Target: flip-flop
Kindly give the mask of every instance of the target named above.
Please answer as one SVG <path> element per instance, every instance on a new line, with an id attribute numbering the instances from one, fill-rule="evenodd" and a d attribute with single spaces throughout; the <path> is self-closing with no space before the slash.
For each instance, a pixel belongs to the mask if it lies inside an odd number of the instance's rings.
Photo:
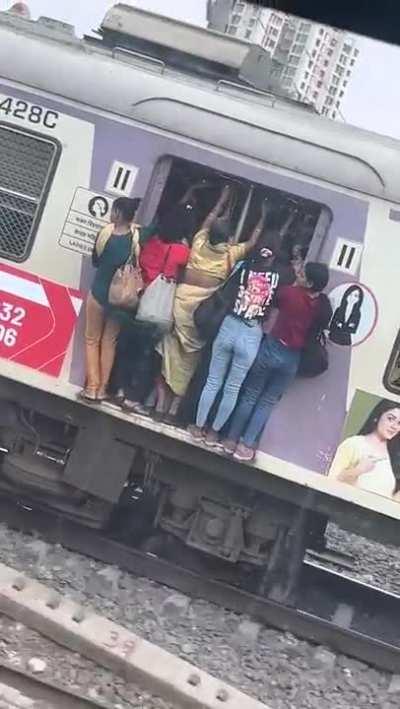
<path id="1" fill-rule="evenodd" d="M 83 390 L 78 393 L 77 398 L 82 401 L 86 403 L 93 404 L 97 404 L 101 403 L 99 399 L 95 396 L 91 396 L 84 390 Z"/>

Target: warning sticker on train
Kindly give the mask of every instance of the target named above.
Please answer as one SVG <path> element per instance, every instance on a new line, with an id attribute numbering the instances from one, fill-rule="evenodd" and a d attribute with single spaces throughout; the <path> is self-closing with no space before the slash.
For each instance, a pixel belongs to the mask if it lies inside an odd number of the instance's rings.
<path id="1" fill-rule="evenodd" d="M 72 335 L 81 309 L 84 296 L 78 291 L 4 264 L 0 264 L 0 358 L 6 359 L 42 372 L 55 377 L 59 376 Z"/>
<path id="2" fill-rule="evenodd" d="M 93 192 L 83 188 L 77 188 L 64 225 L 62 234 L 59 241 L 60 245 L 70 250 L 75 251 L 83 255 L 90 255 L 92 251 L 95 239 L 100 229 L 109 222 L 109 217 L 113 200 L 101 194 Z"/>

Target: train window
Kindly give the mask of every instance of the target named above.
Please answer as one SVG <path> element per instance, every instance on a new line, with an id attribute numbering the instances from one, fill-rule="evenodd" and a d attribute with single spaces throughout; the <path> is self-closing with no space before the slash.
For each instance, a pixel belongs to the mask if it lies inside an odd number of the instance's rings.
<path id="1" fill-rule="evenodd" d="M 144 202 L 141 218 L 144 222 L 161 218 L 178 202 L 192 185 L 203 186 L 196 191 L 196 199 L 194 205 L 193 231 L 189 238 L 194 234 L 216 202 L 223 185 L 227 183 L 232 184 L 234 198 L 230 213 L 232 233 L 236 241 L 246 240 L 252 232 L 259 218 L 262 201 L 268 199 L 269 211 L 266 224 L 266 235 L 269 229 L 279 230 L 282 236 L 281 249 L 283 259 L 289 264 L 291 258 L 298 257 L 317 259 L 324 239 L 328 232 L 331 221 L 331 211 L 323 205 L 290 193 L 253 183 L 229 174 L 222 174 L 200 165 L 183 160 L 166 157 L 159 161 L 150 186 L 148 198 Z"/>
<path id="2" fill-rule="evenodd" d="M 48 190 L 58 153 L 58 142 L 26 131 L 21 131 L 10 126 L 0 125 L 0 256 L 9 260 L 24 261 L 28 256 Z"/>
<path id="3" fill-rule="evenodd" d="M 400 331 L 399 331 L 384 375 L 384 384 L 387 390 L 393 394 L 400 395 Z"/>

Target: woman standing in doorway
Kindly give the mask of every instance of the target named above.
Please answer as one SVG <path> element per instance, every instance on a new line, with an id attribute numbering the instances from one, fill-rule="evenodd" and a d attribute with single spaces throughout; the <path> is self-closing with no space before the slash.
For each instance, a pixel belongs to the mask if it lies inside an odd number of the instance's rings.
<path id="1" fill-rule="evenodd" d="M 400 406 L 387 400 L 382 400 L 374 408 L 358 434 L 343 441 L 338 448 L 329 473 L 329 477 L 367 491 L 387 497 L 391 497 L 397 493 L 397 487 L 400 480 Z"/>
<path id="2" fill-rule="evenodd" d="M 107 389 L 115 356 L 116 343 L 120 328 L 118 321 L 113 317 L 113 310 L 109 303 L 109 291 L 112 280 L 117 270 L 127 262 L 131 255 L 134 266 L 139 262 L 139 230 L 133 223 L 140 199 L 118 198 L 114 202 L 111 214 L 111 223 L 100 231 L 95 243 L 92 256 L 92 262 L 97 271 L 86 301 L 86 325 L 85 332 L 86 354 L 86 384 L 79 397 L 89 402 L 101 402 L 107 398 Z"/>
<path id="3" fill-rule="evenodd" d="M 188 264 L 182 279 L 176 290 L 174 309 L 174 330 L 165 336 L 158 349 L 162 359 L 162 376 L 159 382 L 158 398 L 156 412 L 158 416 L 168 413 L 171 420 L 175 419 L 180 402 L 186 391 L 197 366 L 204 343 L 198 332 L 193 318 L 194 312 L 199 304 L 215 292 L 226 279 L 237 262 L 243 259 L 254 246 L 259 236 L 259 232 L 254 233 L 252 239 L 245 243 L 235 244 L 231 243 L 231 226 L 226 214 L 231 196 L 231 187 L 225 186 L 214 208 L 206 218 L 200 230 L 194 237 Z"/>

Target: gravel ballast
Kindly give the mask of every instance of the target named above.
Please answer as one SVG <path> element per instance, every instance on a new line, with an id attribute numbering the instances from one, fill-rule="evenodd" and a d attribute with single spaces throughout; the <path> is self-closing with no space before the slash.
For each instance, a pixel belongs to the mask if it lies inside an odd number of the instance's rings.
<path id="1" fill-rule="evenodd" d="M 82 657 L 60 646 L 21 624 L 0 615 L 0 660 L 11 666 L 37 676 L 41 679 L 53 682 L 57 685 L 79 693 L 108 707 L 116 709 L 175 709 L 170 704 L 150 695 L 131 683 L 127 683 L 109 671 Z"/>
<path id="2" fill-rule="evenodd" d="M 0 525 L 0 561 L 92 608 L 150 641 L 183 658 L 267 704 L 271 709 L 362 709 L 373 706 L 380 709 L 397 709 L 400 703 L 400 679 L 322 647 L 318 647 L 286 633 L 254 624 L 251 620 L 202 600 L 192 600 L 148 579 L 134 576 Z M 395 564 L 396 553 L 400 570 L 400 554 L 395 550 L 378 551 L 367 542 L 357 572 L 373 573 L 374 559 L 378 558 L 379 566 L 389 559 L 389 564 Z M 137 688 L 132 689 L 133 697 L 117 698 L 112 706 L 142 707 L 142 709 L 171 709 L 160 701 L 143 697 L 135 705 Z M 330 542 L 357 556 L 362 543 L 334 528 L 330 529 Z M 99 684 L 112 686 L 111 673 L 96 667 Z M 389 585 L 390 566 L 383 576 Z M 376 572 L 382 578 L 382 567 Z"/>

